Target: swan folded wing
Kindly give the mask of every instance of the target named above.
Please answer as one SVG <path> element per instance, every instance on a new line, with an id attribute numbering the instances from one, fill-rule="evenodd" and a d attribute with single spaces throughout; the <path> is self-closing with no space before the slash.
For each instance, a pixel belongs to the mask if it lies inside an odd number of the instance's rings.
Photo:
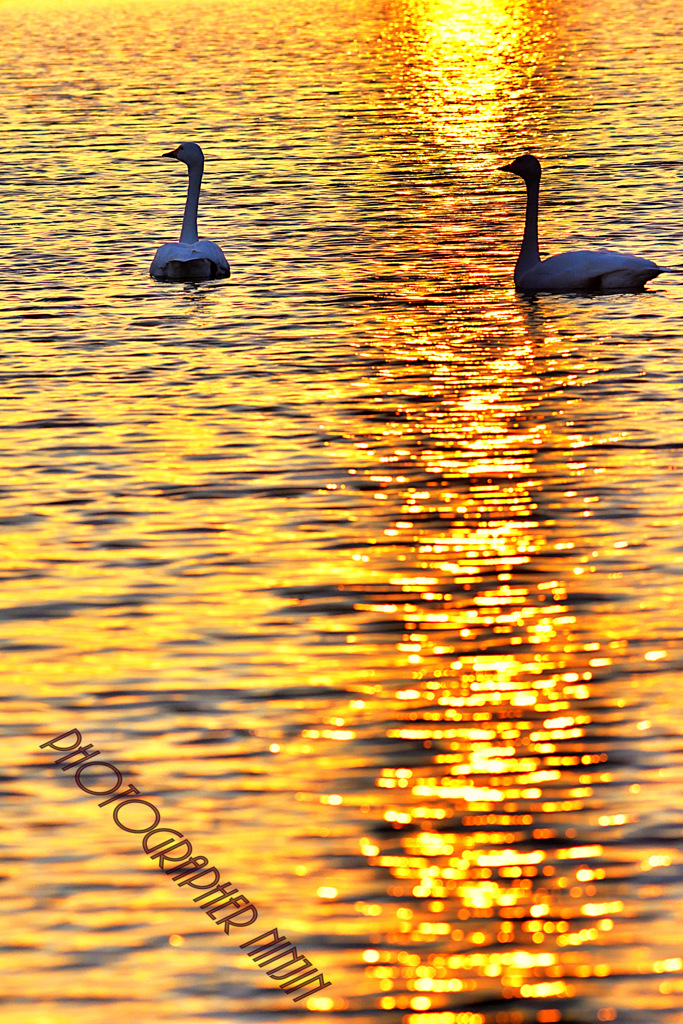
<path id="1" fill-rule="evenodd" d="M 194 243 L 165 243 L 157 250 L 150 268 L 151 277 L 179 279 L 184 276 L 188 278 L 225 277 L 230 276 L 230 269 L 224 254 L 217 244 L 207 239 L 201 239 Z"/>
<path id="2" fill-rule="evenodd" d="M 607 290 L 638 289 L 663 270 L 653 261 L 640 257 L 604 250 L 577 250 L 553 256 L 529 268 L 520 276 L 517 286 L 521 291 Z"/>
<path id="3" fill-rule="evenodd" d="M 211 260 L 221 272 L 218 276 L 230 276 L 230 269 L 226 258 L 220 247 L 215 243 L 207 239 L 201 239 L 193 245 L 193 249 L 199 253 L 202 258 L 206 258 Z"/>

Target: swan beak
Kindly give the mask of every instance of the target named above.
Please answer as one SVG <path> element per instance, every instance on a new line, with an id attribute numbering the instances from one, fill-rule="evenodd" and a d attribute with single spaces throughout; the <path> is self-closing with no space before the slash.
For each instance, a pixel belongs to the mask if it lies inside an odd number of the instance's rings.
<path id="1" fill-rule="evenodd" d="M 180 147 L 177 147 L 175 150 L 162 154 L 162 158 L 168 158 L 166 157 L 174 158 L 178 158 L 177 154 Z"/>
<path id="2" fill-rule="evenodd" d="M 512 164 L 507 164 L 497 168 L 500 169 L 498 170 L 515 173 L 513 171 Z"/>

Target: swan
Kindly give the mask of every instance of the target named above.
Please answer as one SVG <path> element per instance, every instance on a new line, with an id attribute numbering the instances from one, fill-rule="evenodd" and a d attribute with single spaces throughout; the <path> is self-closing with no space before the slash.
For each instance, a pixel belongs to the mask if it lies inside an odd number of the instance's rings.
<path id="1" fill-rule="evenodd" d="M 189 178 L 187 196 L 179 242 L 161 244 L 155 255 L 150 268 L 150 275 L 157 279 L 177 281 L 229 277 L 230 269 L 224 253 L 217 244 L 207 239 L 199 239 L 197 229 L 198 202 L 204 165 L 204 155 L 199 145 L 192 142 L 183 142 L 176 149 L 161 155 L 179 160 L 187 165 Z"/>
<path id="2" fill-rule="evenodd" d="M 563 293 L 587 290 L 605 292 L 631 291 L 642 289 L 647 281 L 666 271 L 679 272 L 673 268 L 663 267 L 648 259 L 603 249 L 598 251 L 580 250 L 558 254 L 542 261 L 539 254 L 538 239 L 538 211 L 541 165 L 533 155 L 527 153 L 499 169 L 517 175 L 525 181 L 527 193 L 525 227 L 521 248 L 514 272 L 514 281 L 517 291 L 528 293 L 543 291 Z"/>

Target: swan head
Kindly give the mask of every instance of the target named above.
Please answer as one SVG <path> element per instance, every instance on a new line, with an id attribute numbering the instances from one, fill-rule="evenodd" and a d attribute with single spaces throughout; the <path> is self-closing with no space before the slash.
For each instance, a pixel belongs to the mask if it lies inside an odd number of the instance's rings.
<path id="1" fill-rule="evenodd" d="M 533 155 L 526 153 L 508 164 L 501 167 L 500 169 L 514 174 L 520 177 L 526 181 L 540 181 L 541 175 L 541 166 L 539 162 Z"/>
<path id="2" fill-rule="evenodd" d="M 189 167 L 196 166 L 203 166 L 204 157 L 201 149 L 198 144 L 191 142 L 183 142 L 175 149 L 169 152 L 162 154 L 162 156 L 176 159 L 184 163 Z"/>

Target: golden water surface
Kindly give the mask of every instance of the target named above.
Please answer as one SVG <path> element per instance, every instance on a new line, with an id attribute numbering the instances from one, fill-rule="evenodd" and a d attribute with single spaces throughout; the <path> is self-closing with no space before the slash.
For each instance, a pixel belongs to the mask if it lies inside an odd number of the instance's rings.
<path id="1" fill-rule="evenodd" d="M 3 45 L 0 233 L 3 239 L 0 486 L 3 781 L 3 1024 L 176 1024 L 313 1021 L 404 1024 L 683 1023 L 683 707 L 679 672 L 683 658 L 683 278 L 663 274 L 640 295 L 518 298 L 511 285 L 523 214 L 522 184 L 495 169 L 529 147 L 543 160 L 542 248 L 607 246 L 683 264 L 680 124 L 682 10 L 672 2 L 396 0 L 179 2 L 0 0 Z M 258 923 L 228 937 L 113 819 L 40 744 L 73 728 L 258 908 Z M 196 287 L 154 284 L 146 273 L 156 246 L 178 234 L 185 170 L 157 157 L 186 138 L 201 142 L 207 158 L 199 227 L 222 245 L 234 270 L 230 282 Z M 239 945 L 276 927 L 332 984 L 297 1003 Z"/>

